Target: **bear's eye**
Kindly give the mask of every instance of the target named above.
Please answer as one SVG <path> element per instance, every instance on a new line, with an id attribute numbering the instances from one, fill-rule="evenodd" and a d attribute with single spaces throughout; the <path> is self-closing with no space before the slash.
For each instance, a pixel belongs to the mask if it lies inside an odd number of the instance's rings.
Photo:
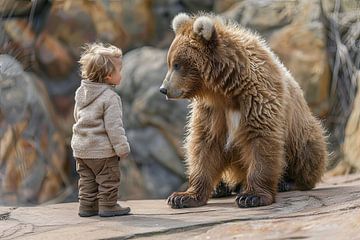
<path id="1" fill-rule="evenodd" d="M 176 63 L 173 65 L 174 70 L 179 70 L 180 68 L 180 64 Z"/>

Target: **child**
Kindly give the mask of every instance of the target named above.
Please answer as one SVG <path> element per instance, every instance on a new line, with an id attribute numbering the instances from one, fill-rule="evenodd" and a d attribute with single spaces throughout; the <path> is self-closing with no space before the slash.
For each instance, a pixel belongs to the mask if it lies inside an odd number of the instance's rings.
<path id="1" fill-rule="evenodd" d="M 78 185 L 79 187 L 79 216 L 84 217 L 88 217 L 96 215 L 103 217 L 107 217 L 125 215 L 131 211 L 129 207 L 123 208 L 117 203 L 118 191 L 120 180 L 119 159 L 125 158 L 129 154 L 130 149 L 122 122 L 122 106 L 120 97 L 111 89 L 116 85 L 120 84 L 121 78 L 120 72 L 122 65 L 122 54 L 121 50 L 111 45 L 104 45 L 100 43 L 95 43 L 86 45 L 79 61 L 82 79 L 81 86 L 76 90 L 75 100 L 73 133 L 71 145 L 76 162 L 76 169 L 80 177 Z"/>

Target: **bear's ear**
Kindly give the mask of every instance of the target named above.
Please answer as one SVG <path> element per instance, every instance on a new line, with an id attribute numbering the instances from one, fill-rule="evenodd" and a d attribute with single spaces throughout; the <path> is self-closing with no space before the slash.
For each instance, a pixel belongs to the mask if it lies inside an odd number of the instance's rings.
<path id="1" fill-rule="evenodd" d="M 202 37 L 206 40 L 209 41 L 211 38 L 213 34 L 214 30 L 214 24 L 213 20 L 209 17 L 205 16 L 201 16 L 196 19 L 193 24 L 193 31 L 198 35 Z"/>
<path id="2" fill-rule="evenodd" d="M 173 29 L 175 33 L 177 33 L 179 29 L 184 23 L 189 21 L 190 19 L 190 17 L 185 13 L 181 13 L 177 14 L 173 19 L 172 22 L 172 29 Z"/>

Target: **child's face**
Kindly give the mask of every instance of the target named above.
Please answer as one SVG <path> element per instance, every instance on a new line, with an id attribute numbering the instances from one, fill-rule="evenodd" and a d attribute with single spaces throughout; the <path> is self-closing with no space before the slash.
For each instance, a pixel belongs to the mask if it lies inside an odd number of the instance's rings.
<path id="1" fill-rule="evenodd" d="M 106 77 L 106 83 L 113 85 L 119 85 L 121 81 L 121 73 L 120 73 L 122 66 L 119 58 L 113 59 L 115 67 L 115 71 L 110 75 Z"/>

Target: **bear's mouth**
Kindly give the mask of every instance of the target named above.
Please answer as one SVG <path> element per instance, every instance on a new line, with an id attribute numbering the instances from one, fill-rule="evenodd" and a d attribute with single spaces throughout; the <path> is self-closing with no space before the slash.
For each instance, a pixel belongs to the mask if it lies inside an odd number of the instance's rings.
<path id="1" fill-rule="evenodd" d="M 169 89 L 165 95 L 167 100 L 174 100 L 181 99 L 185 98 L 185 93 L 182 91 L 178 90 L 174 91 L 169 91 Z"/>
<path id="2" fill-rule="evenodd" d="M 177 100 L 185 98 L 182 96 L 182 95 L 174 97 L 175 96 L 170 96 L 166 95 L 166 100 Z"/>

